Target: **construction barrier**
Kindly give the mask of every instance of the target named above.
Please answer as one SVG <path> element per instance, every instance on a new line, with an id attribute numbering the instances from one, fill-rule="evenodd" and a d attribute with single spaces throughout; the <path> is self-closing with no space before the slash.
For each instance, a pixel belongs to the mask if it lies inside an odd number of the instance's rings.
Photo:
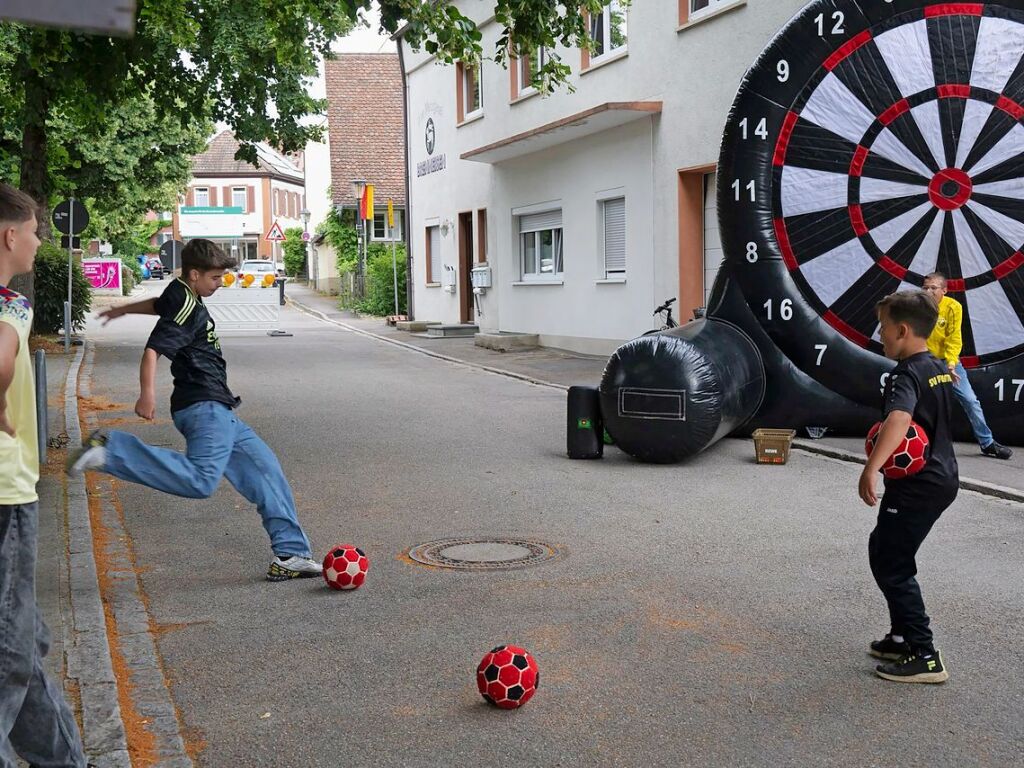
<path id="1" fill-rule="evenodd" d="M 280 309 L 280 290 L 272 280 L 265 282 L 255 280 L 252 275 L 246 274 L 240 279 L 229 273 L 225 277 L 224 285 L 204 301 L 219 331 L 228 330 L 266 330 L 275 329 L 278 325 Z"/>

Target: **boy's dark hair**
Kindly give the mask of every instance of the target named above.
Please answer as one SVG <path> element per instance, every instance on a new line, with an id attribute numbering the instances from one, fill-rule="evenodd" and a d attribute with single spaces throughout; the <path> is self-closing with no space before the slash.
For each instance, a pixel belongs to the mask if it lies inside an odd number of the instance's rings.
<path id="1" fill-rule="evenodd" d="M 889 319 L 895 323 L 906 323 L 916 336 L 926 339 L 931 335 L 938 318 L 938 310 L 937 306 L 928 293 L 922 290 L 896 292 L 883 298 L 876 306 L 876 312 L 886 311 Z"/>
<path id="2" fill-rule="evenodd" d="M 23 223 L 37 214 L 38 205 L 30 196 L 18 189 L 6 183 L 0 183 L 0 222 Z"/>
<path id="3" fill-rule="evenodd" d="M 200 238 L 191 240 L 185 245 L 181 253 L 182 263 L 182 273 L 186 274 L 191 269 L 195 269 L 201 272 L 212 270 L 231 269 L 237 266 L 237 260 L 223 251 L 220 247 L 210 240 Z"/>

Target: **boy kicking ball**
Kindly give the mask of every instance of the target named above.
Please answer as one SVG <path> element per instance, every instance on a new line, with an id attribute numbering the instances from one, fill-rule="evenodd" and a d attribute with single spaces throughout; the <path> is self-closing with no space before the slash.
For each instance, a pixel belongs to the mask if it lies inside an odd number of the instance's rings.
<path id="1" fill-rule="evenodd" d="M 935 522 L 956 497 L 959 486 L 958 469 L 950 432 L 954 382 L 946 365 L 929 354 L 927 341 L 937 320 L 937 306 L 924 291 L 906 291 L 887 296 L 877 305 L 881 339 L 886 357 L 899 361 L 886 382 L 883 405 L 884 420 L 874 449 L 859 480 L 859 496 L 869 506 L 876 505 L 876 478 L 880 469 L 905 436 L 912 419 L 923 428 L 929 439 L 930 454 L 921 472 L 901 479 L 886 479 L 876 526 L 869 539 L 869 559 L 872 573 L 887 602 L 891 624 L 890 632 L 881 640 L 870 643 L 869 654 L 889 662 L 876 667 L 877 674 L 887 680 L 915 683 L 942 683 L 950 677 L 935 646 L 917 579 L 916 553 Z"/>
<path id="2" fill-rule="evenodd" d="M 150 446 L 129 433 L 114 431 L 94 431 L 68 461 L 69 475 L 95 470 L 177 496 L 207 499 L 225 476 L 241 495 L 256 506 L 274 553 L 266 578 L 272 582 L 320 575 L 322 566 L 313 560 L 309 542 L 298 521 L 292 492 L 274 452 L 235 413 L 241 401 L 228 389 L 226 367 L 214 323 L 202 300 L 220 288 L 224 273 L 235 266 L 235 261 L 210 240 L 192 239 L 182 251 L 182 277 L 172 281 L 159 297 L 109 309 L 99 314 L 105 323 L 128 313 L 160 316 L 143 353 L 140 374 L 140 394 L 134 413 L 147 420 L 154 419 L 156 366 L 160 354 L 170 359 L 173 378 L 171 409 L 173 422 L 186 441 L 186 453 Z"/>

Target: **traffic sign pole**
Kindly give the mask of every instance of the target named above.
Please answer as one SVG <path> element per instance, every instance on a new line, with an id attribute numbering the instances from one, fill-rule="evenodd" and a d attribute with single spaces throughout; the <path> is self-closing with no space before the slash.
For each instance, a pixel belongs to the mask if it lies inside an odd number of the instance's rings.
<path id="1" fill-rule="evenodd" d="M 69 214 L 69 231 L 68 254 L 68 297 L 65 306 L 64 319 L 65 317 L 64 334 L 64 340 L 65 354 L 70 351 L 71 320 L 72 296 L 73 247 L 73 242 L 75 229 L 74 224 L 74 214 L 75 212 L 74 199 L 72 196 Z"/>

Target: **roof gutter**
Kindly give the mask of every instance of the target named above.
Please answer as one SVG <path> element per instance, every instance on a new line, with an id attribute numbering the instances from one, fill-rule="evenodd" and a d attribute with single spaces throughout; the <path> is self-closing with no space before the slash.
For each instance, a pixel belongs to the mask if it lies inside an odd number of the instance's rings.
<path id="1" fill-rule="evenodd" d="M 412 211 L 410 163 L 410 145 L 408 103 L 408 79 L 404 59 L 404 40 L 398 40 L 397 45 L 402 85 L 403 122 L 405 138 L 404 146 L 405 218 L 404 236 L 406 252 L 406 274 L 407 316 L 410 320 L 415 319 L 413 297 L 414 280 L 413 275 L 413 258 L 411 233 Z"/>

